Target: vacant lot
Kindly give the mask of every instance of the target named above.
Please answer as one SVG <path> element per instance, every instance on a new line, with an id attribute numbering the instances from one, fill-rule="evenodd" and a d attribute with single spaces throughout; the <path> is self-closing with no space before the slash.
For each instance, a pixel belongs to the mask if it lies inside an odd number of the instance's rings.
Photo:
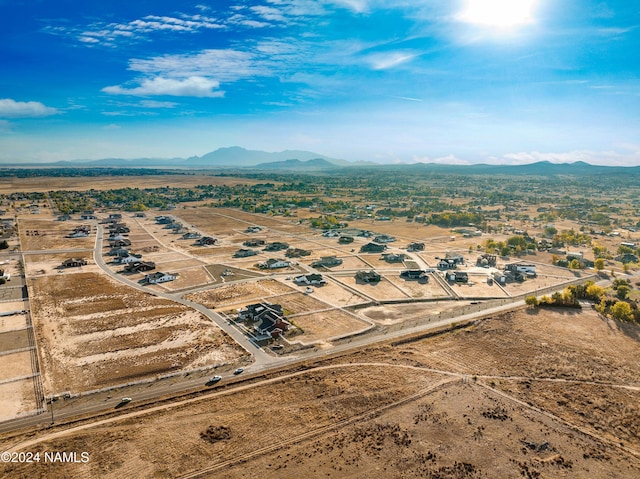
<path id="1" fill-rule="evenodd" d="M 294 292 L 294 289 L 278 281 L 271 279 L 254 282 L 240 283 L 215 287 L 209 290 L 195 293 L 188 295 L 187 299 L 202 304 L 211 309 L 225 308 L 231 305 L 240 304 L 249 304 L 262 301 L 282 294 Z"/>
<path id="2" fill-rule="evenodd" d="M 637 327 L 630 328 L 604 321 L 592 312 L 541 311 L 536 314 L 525 310 L 484 321 L 474 327 L 406 344 L 373 346 L 327 362 L 319 367 L 239 391 L 228 391 L 183 403 L 173 403 L 151 412 L 142 412 L 50 439 L 42 432 L 43 442 L 28 443 L 24 450 L 86 450 L 91 452 L 91 463 L 51 466 L 4 464 L 4 473 L 17 478 L 45 477 L 176 477 L 198 471 L 209 477 L 453 478 L 631 478 L 640 476 L 639 344 Z"/>
<path id="3" fill-rule="evenodd" d="M 88 237 L 70 238 L 65 237 L 73 232 L 74 228 L 89 223 L 76 221 L 57 221 L 49 219 L 30 219 L 18 218 L 18 226 L 20 233 L 20 242 L 22 250 L 27 251 L 34 251 L 56 249 L 93 249 L 95 241 L 95 228 L 92 228 L 90 235 Z"/>
<path id="4" fill-rule="evenodd" d="M 339 309 L 334 309 L 315 313 L 305 314 L 300 314 L 287 318 L 303 331 L 303 334 L 291 338 L 292 342 L 300 342 L 306 344 L 316 341 L 325 341 L 329 339 L 342 336 L 356 333 L 372 326 L 371 324 L 353 315 Z"/>
<path id="5" fill-rule="evenodd" d="M 126 288 L 99 274 L 80 273 L 71 275 L 40 277 L 29 286 L 32 293 L 31 304 L 47 390 L 53 393 L 64 391 L 78 392 L 132 381 L 152 375 L 187 369 L 206 364 L 214 365 L 237 358 L 244 353 L 219 328 L 187 307 Z"/>

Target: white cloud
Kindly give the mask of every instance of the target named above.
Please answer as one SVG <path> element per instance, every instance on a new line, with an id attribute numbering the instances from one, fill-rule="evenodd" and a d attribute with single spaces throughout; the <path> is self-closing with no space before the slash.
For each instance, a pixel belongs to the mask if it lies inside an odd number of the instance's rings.
<path id="1" fill-rule="evenodd" d="M 54 115 L 59 113 L 57 109 L 46 106 L 42 103 L 33 101 L 23 102 L 18 102 L 12 99 L 0 99 L 0 118 L 19 118 L 42 117 Z"/>
<path id="2" fill-rule="evenodd" d="M 415 53 L 396 51 L 398 52 L 387 52 L 370 55 L 366 60 L 374 70 L 384 70 L 396 67 L 412 60 L 417 56 Z"/>
<path id="3" fill-rule="evenodd" d="M 121 86 L 108 86 L 101 90 L 106 93 L 120 95 L 145 96 L 174 96 L 197 97 L 207 97 L 212 98 L 224 96 L 224 91 L 219 90 L 219 82 L 214 80 L 198 76 L 192 76 L 181 80 L 162 77 L 158 77 L 142 80 L 140 86 L 133 88 L 124 88 Z"/>
<path id="4" fill-rule="evenodd" d="M 205 50 L 194 54 L 172 55 L 166 55 L 148 59 L 131 59 L 129 66 L 130 70 L 146 74 L 164 76 L 174 78 L 180 78 L 199 77 L 214 78 L 218 81 L 225 82 L 236 80 L 266 73 L 265 69 L 256 65 L 256 60 L 251 53 L 232 50 Z"/>

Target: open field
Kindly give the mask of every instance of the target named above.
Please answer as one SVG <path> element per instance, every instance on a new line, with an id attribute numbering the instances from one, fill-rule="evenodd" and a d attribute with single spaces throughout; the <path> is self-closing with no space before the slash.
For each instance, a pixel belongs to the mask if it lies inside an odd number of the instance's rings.
<path id="1" fill-rule="evenodd" d="M 331 338 L 353 334 L 363 330 L 372 325 L 355 316 L 339 309 L 333 309 L 307 314 L 298 314 L 289 318 L 298 327 L 303 331 L 303 334 L 291 338 L 291 342 L 300 342 L 304 344 L 308 344 L 315 341 L 325 341 Z"/>
<path id="2" fill-rule="evenodd" d="M 364 297 L 344 288 L 338 283 L 328 278 L 326 285 L 319 287 L 315 287 L 313 293 L 313 297 L 322 301 L 335 307 L 343 307 L 370 301 Z M 302 287 L 297 287 L 302 290 Z"/>
<path id="3" fill-rule="evenodd" d="M 77 221 L 59 221 L 53 220 L 48 217 L 48 219 L 31 219 L 19 218 L 18 223 L 20 238 L 21 248 L 26 251 L 65 249 L 89 249 L 93 248 L 95 241 L 95 229 L 94 227 L 88 237 L 72 238 L 66 238 L 65 236 L 72 233 L 75 227 L 88 224 L 87 222 Z"/>
<path id="4" fill-rule="evenodd" d="M 378 301 L 401 299 L 408 299 L 409 295 L 404 292 L 384 277 L 384 275 L 378 283 L 360 283 L 356 280 L 355 275 L 335 275 L 334 278 L 345 285 L 349 288 L 354 290 L 361 294 Z"/>
<path id="5" fill-rule="evenodd" d="M 321 363 L 312 369 L 244 388 L 171 404 L 72 429 L 51 437 L 46 430 L 33 437 L 25 437 L 24 451 L 87 450 L 92 455 L 88 464 L 2 464 L 4 473 L 16 478 L 109 477 L 188 477 L 194 471 L 209 477 L 245 477 L 287 478 L 310 477 L 499 478 L 628 478 L 640 476 L 639 327 L 605 321 L 589 310 L 570 313 L 560 310 L 522 310 L 486 320 L 461 330 L 403 344 L 374 346 Z"/>
<path id="6" fill-rule="evenodd" d="M 97 176 L 91 177 L 91 188 L 97 190 L 108 190 L 116 188 L 139 188 L 142 182 L 145 188 L 161 188 L 169 185 L 187 188 L 203 184 L 216 185 L 225 184 L 223 185 L 253 184 L 259 182 L 251 179 L 227 177 L 219 177 L 206 175 L 172 175 L 119 176 L 115 177 L 107 176 Z M 39 177 L 27 178 L 5 177 L 0 186 L 0 194 L 11 194 L 17 192 L 44 192 L 60 190 L 87 191 L 87 177 Z"/>
<path id="7" fill-rule="evenodd" d="M 254 282 L 246 282 L 216 287 L 208 290 L 187 295 L 187 299 L 200 303 L 211 309 L 219 309 L 241 303 L 248 304 L 262 301 L 266 299 L 295 291 L 294 289 L 274 279 L 267 279 Z"/>
<path id="8" fill-rule="evenodd" d="M 87 273 L 69 275 L 40 277 L 33 280 L 30 289 L 32 293 L 31 305 L 47 390 L 55 393 L 67 390 L 77 392 L 128 382 L 158 374 L 225 362 L 240 357 L 244 353 L 213 324 L 186 307 L 133 290 L 124 288 L 103 275 Z"/>
<path id="9" fill-rule="evenodd" d="M 429 282 L 424 284 L 413 280 L 406 280 L 400 277 L 399 274 L 391 273 L 385 273 L 385 279 L 399 288 L 412 298 L 420 299 L 446 297 L 448 294 L 442 287 L 438 281 L 431 275 L 429 275 Z"/>

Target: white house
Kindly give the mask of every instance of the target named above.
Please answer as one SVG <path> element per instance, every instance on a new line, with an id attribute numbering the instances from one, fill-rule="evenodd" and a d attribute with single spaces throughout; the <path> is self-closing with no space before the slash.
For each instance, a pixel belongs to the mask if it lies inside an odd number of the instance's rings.
<path id="1" fill-rule="evenodd" d="M 291 264 L 290 262 L 285 260 L 279 259 L 269 259 L 265 262 L 260 264 L 259 267 L 265 269 L 271 269 L 286 268 L 290 266 Z"/>
<path id="2" fill-rule="evenodd" d="M 145 281 L 151 284 L 155 284 L 167 282 L 172 281 L 176 279 L 178 275 L 177 273 L 169 273 L 155 272 L 157 273 L 149 274 L 145 275 Z"/>

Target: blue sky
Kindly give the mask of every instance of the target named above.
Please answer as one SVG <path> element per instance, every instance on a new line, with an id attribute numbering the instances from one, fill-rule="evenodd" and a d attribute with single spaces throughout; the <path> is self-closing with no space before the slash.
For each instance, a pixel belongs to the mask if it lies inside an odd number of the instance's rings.
<path id="1" fill-rule="evenodd" d="M 0 162 L 143 157 L 187 157 L 234 145 L 269 151 L 301 148 L 337 158 L 384 162 L 511 163 L 588 161 L 597 164 L 640 165 L 640 3 L 634 0 L 332 0 L 190 1 L 0 0 Z"/>

